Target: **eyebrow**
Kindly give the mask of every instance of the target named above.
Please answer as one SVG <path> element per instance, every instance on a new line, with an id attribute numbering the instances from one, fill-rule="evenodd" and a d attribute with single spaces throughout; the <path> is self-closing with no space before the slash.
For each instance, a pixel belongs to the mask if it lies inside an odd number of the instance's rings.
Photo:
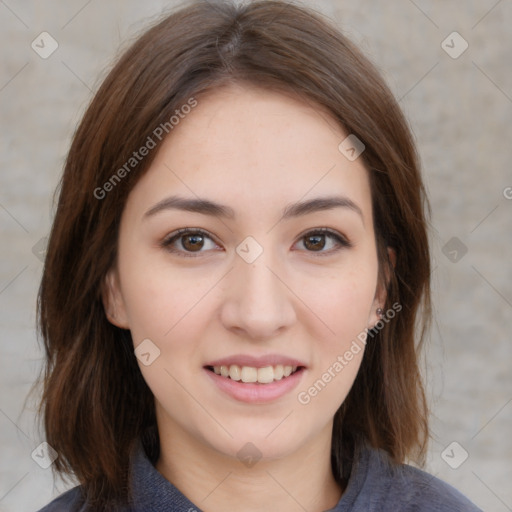
<path id="1" fill-rule="evenodd" d="M 179 196 L 170 196 L 160 201 L 148 210 L 143 216 L 144 220 L 162 211 L 173 209 L 203 214 L 220 218 L 235 219 L 235 212 L 231 207 L 203 198 L 187 198 Z M 364 224 L 364 217 L 361 209 L 357 204 L 347 197 L 341 196 L 325 196 L 305 201 L 301 201 L 287 205 L 284 209 L 280 220 L 285 220 L 321 211 L 330 210 L 336 208 L 346 208 L 355 212 L 360 216 Z"/>

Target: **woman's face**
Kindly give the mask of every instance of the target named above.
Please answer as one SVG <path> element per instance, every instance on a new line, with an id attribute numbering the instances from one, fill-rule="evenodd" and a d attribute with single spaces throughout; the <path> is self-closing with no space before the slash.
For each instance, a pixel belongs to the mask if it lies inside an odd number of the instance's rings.
<path id="1" fill-rule="evenodd" d="M 269 458 L 285 456 L 318 439 L 330 439 L 333 416 L 345 398 L 358 372 L 364 349 L 364 330 L 378 320 L 375 311 L 386 299 L 377 291 L 378 268 L 368 174 L 360 158 L 351 161 L 337 148 L 347 136 L 326 112 L 310 104 L 267 90 L 231 86 L 197 98 L 198 104 L 175 128 L 162 144 L 152 165 L 130 193 L 121 220 L 117 266 L 108 275 L 104 306 L 112 323 L 130 330 L 143 376 L 155 397 L 159 431 L 176 433 L 223 454 L 244 457 L 244 449 Z"/>

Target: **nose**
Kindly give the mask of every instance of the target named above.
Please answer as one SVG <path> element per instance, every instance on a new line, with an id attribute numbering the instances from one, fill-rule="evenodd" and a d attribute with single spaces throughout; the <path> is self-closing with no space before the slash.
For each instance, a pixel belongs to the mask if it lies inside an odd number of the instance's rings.
<path id="1" fill-rule="evenodd" d="M 270 251 L 265 250 L 253 263 L 247 263 L 241 257 L 236 258 L 233 270 L 228 275 L 221 310 L 221 320 L 226 329 L 236 332 L 240 336 L 253 340 L 267 340 L 280 335 L 295 322 L 296 318 L 294 303 L 293 284 L 288 282 L 284 274 L 283 265 L 278 265 L 275 259 L 270 257 Z"/>

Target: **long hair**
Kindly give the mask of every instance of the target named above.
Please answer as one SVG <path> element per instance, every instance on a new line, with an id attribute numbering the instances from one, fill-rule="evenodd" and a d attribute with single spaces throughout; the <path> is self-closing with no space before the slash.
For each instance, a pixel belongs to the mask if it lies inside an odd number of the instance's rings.
<path id="1" fill-rule="evenodd" d="M 348 396 L 334 417 L 331 459 L 333 474 L 338 481 L 346 480 L 354 447 L 363 441 L 387 451 L 396 463 L 411 457 L 422 463 L 428 437 L 428 413 L 418 365 L 418 352 L 430 322 L 430 261 L 427 226 L 430 210 L 419 168 L 419 162 L 410 130 L 394 97 L 373 64 L 329 21 L 311 9 L 280 1 L 267 0 L 239 6 L 229 3 L 194 2 L 165 17 L 140 36 L 122 55 L 95 94 L 74 135 L 59 185 L 60 193 L 49 240 L 37 305 L 38 330 L 44 343 L 46 363 L 41 376 L 43 387 L 39 413 L 44 420 L 46 440 L 60 454 L 52 466 L 59 475 L 75 475 L 89 503 L 112 510 L 129 499 L 129 451 L 136 439 L 141 437 L 148 453 L 158 452 L 158 438 L 148 434 L 156 425 L 154 399 L 138 368 L 129 331 L 116 327 L 107 320 L 101 298 L 105 275 L 115 262 L 120 219 L 129 193 L 150 165 L 158 147 L 136 162 L 129 160 L 156 132 L 172 136 L 171 116 L 202 93 L 230 83 L 250 83 L 272 90 L 292 93 L 327 109 L 347 132 L 355 135 L 366 145 L 361 157 L 369 173 L 379 265 L 379 281 L 388 288 L 385 309 L 398 302 L 403 307 L 399 314 L 370 337 L 358 374 Z M 395 266 L 388 259 L 387 246 L 396 249 Z"/>

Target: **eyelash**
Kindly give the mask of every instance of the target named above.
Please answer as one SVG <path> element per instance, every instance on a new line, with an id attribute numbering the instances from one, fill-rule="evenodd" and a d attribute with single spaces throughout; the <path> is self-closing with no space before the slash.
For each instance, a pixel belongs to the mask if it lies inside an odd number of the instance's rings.
<path id="1" fill-rule="evenodd" d="M 173 243 L 178 240 L 184 235 L 201 235 L 210 239 L 216 243 L 212 236 L 207 231 L 197 228 L 182 228 L 167 237 L 161 241 L 160 246 L 168 251 L 172 253 L 178 254 L 183 257 L 190 257 L 192 258 L 200 256 L 204 251 L 199 251 L 195 252 L 178 250 L 172 247 Z M 335 253 L 344 248 L 350 248 L 354 246 L 350 241 L 335 231 L 329 228 L 318 228 L 307 232 L 303 235 L 299 237 L 299 241 L 311 236 L 318 235 L 327 235 L 335 240 L 340 245 L 336 248 L 329 251 L 306 251 L 317 255 L 321 257 Z"/>

